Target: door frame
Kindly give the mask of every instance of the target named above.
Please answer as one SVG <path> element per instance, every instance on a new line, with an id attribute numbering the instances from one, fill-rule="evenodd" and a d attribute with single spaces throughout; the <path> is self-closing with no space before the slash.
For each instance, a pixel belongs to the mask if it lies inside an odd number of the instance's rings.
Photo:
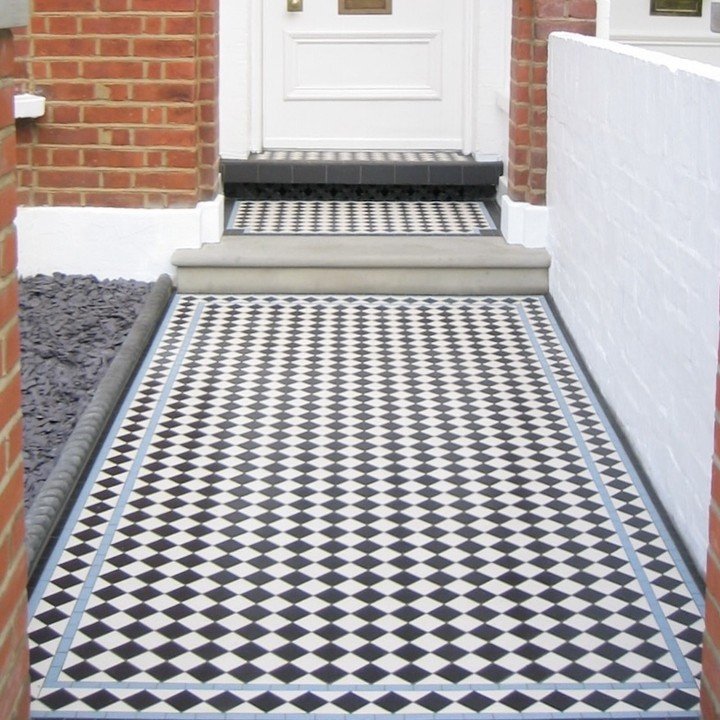
<path id="1" fill-rule="evenodd" d="M 222 159 L 241 160 L 263 150 L 263 3 L 269 0 L 220 0 L 220 71 L 219 76 L 220 143 Z M 464 57 L 463 89 L 462 148 L 457 148 L 468 155 L 477 151 L 476 137 L 478 122 L 479 69 L 478 64 L 480 34 L 477 27 L 478 7 L 483 0 L 462 0 L 464 17 L 463 49 Z M 284 0 L 271 0 L 278 3 Z"/>

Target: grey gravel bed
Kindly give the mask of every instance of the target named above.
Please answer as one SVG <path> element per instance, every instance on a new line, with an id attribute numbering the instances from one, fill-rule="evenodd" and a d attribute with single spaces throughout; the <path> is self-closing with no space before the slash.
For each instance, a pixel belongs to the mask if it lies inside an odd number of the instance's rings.
<path id="1" fill-rule="evenodd" d="M 100 281 L 92 276 L 70 276 L 57 273 L 52 276 L 40 275 L 23 278 L 20 283 L 20 313 L 22 356 L 21 365 L 23 392 L 25 479 L 25 505 L 30 506 L 50 473 L 65 443 L 107 369 L 127 335 L 152 287 L 150 283 L 125 280 Z"/>

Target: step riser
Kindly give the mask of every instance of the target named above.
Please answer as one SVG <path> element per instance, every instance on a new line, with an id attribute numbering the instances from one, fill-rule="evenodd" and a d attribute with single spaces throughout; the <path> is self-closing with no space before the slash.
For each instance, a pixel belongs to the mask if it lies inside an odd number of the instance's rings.
<path id="1" fill-rule="evenodd" d="M 331 294 L 502 295 L 546 294 L 549 288 L 547 268 L 472 269 L 408 268 L 264 268 L 179 267 L 177 275 L 178 291 L 184 293 Z"/>
<path id="2" fill-rule="evenodd" d="M 437 186 L 496 187 L 503 172 L 503 162 L 498 158 L 489 158 L 478 161 L 455 152 L 413 152 L 409 151 L 339 152 L 273 151 L 254 155 L 245 160 L 224 160 L 221 166 L 223 182 L 227 184 L 279 184 L 415 186 Z"/>

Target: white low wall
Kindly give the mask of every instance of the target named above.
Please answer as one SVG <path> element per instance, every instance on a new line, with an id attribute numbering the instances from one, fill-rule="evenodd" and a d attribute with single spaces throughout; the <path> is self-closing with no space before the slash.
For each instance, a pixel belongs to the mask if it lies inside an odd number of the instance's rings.
<path id="1" fill-rule="evenodd" d="M 718 342 L 718 303 L 720 283 L 720 69 L 606 41 L 559 33 L 551 38 L 549 90 L 549 232 L 552 257 L 551 293 L 580 351 L 633 446 L 699 568 L 705 566 Z"/>
<path id="2" fill-rule="evenodd" d="M 219 195 L 214 201 L 202 203 L 190 209 L 129 209 L 61 207 L 19 207 L 16 221 L 18 232 L 18 270 L 21 276 L 59 272 L 70 274 L 91 274 L 103 279 L 119 278 L 154 281 L 163 273 L 174 275 L 171 257 L 176 248 L 198 248 L 203 243 L 219 241 L 223 232 L 224 198 Z"/>

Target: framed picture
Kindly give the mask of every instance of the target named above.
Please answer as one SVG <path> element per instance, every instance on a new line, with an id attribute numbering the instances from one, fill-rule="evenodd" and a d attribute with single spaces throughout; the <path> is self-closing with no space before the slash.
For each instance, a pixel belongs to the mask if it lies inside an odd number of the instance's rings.
<path id="1" fill-rule="evenodd" d="M 702 0 L 651 0 L 650 15 L 679 16 L 702 16 Z"/>

